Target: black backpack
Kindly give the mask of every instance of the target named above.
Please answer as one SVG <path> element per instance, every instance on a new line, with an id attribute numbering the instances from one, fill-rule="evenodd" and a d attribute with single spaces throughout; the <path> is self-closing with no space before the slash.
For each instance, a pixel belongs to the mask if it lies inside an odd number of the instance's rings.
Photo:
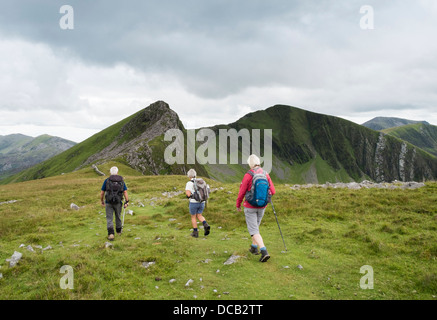
<path id="1" fill-rule="evenodd" d="M 106 193 L 105 197 L 107 202 L 113 204 L 122 203 L 124 182 L 122 177 L 118 175 L 112 175 L 107 179 L 106 186 Z"/>

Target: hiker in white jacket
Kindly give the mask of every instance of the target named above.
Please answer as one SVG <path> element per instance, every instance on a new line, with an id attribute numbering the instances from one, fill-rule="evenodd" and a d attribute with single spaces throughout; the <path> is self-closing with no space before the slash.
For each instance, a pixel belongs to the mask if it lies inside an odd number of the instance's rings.
<path id="1" fill-rule="evenodd" d="M 202 214 L 204 210 L 205 206 L 205 201 L 200 202 L 196 200 L 193 196 L 196 190 L 195 189 L 194 179 L 196 178 L 196 172 L 194 169 L 190 169 L 187 174 L 188 178 L 191 180 L 187 182 L 185 189 L 186 195 L 189 199 L 189 211 L 191 215 L 191 221 L 193 229 L 193 233 L 190 235 L 198 239 L 198 235 L 197 220 L 203 223 L 204 229 L 204 235 L 207 236 L 210 232 L 210 227 L 206 220 Z"/>

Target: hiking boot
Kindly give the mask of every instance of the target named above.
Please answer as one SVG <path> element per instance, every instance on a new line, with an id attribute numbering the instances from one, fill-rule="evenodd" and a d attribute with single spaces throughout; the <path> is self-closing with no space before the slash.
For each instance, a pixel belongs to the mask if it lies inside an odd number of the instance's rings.
<path id="1" fill-rule="evenodd" d="M 109 234 L 108 236 L 108 240 L 113 241 L 115 237 L 114 238 L 114 234 Z"/>
<path id="2" fill-rule="evenodd" d="M 205 223 L 204 228 L 204 236 L 206 236 L 210 234 L 210 228 L 211 228 L 208 223 Z"/>
<path id="3" fill-rule="evenodd" d="M 192 237 L 197 238 L 198 238 L 198 230 L 194 231 L 193 229 L 193 232 L 191 234 Z"/>
<path id="4" fill-rule="evenodd" d="M 249 250 L 251 253 L 255 255 L 259 255 L 260 253 L 258 249 L 258 247 L 255 247 L 251 246 Z"/>
<path id="5" fill-rule="evenodd" d="M 270 256 L 267 251 L 268 250 L 261 250 L 261 258 L 258 260 L 261 262 L 266 262 L 270 257 Z"/>

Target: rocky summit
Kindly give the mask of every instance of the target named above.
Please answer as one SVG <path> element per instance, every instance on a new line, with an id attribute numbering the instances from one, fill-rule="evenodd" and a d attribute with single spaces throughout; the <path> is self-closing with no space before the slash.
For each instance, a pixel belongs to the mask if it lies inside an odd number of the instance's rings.
<path id="1" fill-rule="evenodd" d="M 271 177 L 278 182 L 300 184 L 347 183 L 367 180 L 379 183 L 396 181 L 414 181 L 435 180 L 437 176 L 437 157 L 413 144 L 383 132 L 376 131 L 340 118 L 312 112 L 286 105 L 276 105 L 263 110 L 250 113 L 232 123 L 205 128 L 215 135 L 218 149 L 221 141 L 220 133 L 224 131 L 237 133 L 236 144 L 238 148 L 238 163 L 230 161 L 232 154 L 230 144 L 226 145 L 227 157 L 225 162 L 198 162 L 188 164 L 188 149 L 183 162 L 167 163 L 164 158 L 165 151 L 172 142 L 164 139 L 165 133 L 170 129 L 176 129 L 184 135 L 185 148 L 188 148 L 188 132 L 182 124 L 177 114 L 163 101 L 157 101 L 149 106 L 107 128 L 60 154 L 12 177 L 7 182 L 23 181 L 42 178 L 61 174 L 92 166 L 96 175 L 103 175 L 94 168 L 109 161 L 125 164 L 140 174 L 147 175 L 185 174 L 189 168 L 194 168 L 200 176 L 207 177 L 224 182 L 239 182 L 248 169 L 243 155 L 248 147 L 254 148 L 253 141 L 245 146 L 240 134 L 244 131 L 252 135 L 257 131 L 266 130 L 271 131 Z M 259 153 L 262 158 L 266 141 L 265 134 L 260 141 Z M 204 143 L 203 140 L 195 140 L 196 156 Z"/>

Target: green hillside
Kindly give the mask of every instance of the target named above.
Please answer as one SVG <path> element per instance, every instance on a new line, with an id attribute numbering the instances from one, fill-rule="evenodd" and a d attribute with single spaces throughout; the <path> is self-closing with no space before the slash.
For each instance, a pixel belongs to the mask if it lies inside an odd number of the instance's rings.
<path id="1" fill-rule="evenodd" d="M 12 134 L 14 135 L 0 136 L 0 182 L 3 178 L 6 182 L 7 178 L 23 170 L 27 169 L 52 157 L 70 148 L 77 143 L 61 138 L 48 135 L 41 135 L 35 138 L 19 134 Z"/>
<path id="2" fill-rule="evenodd" d="M 126 121 L 130 120 L 127 118 L 89 138 L 83 142 L 78 144 L 55 157 L 54 157 L 49 160 L 35 166 L 28 170 L 26 170 L 13 177 L 2 181 L 5 183 L 31 180 L 60 174 L 66 172 L 71 172 L 77 168 L 89 157 L 98 151 L 109 145 L 119 133 L 119 130 Z"/>
<path id="3" fill-rule="evenodd" d="M 6 154 L 10 152 L 15 149 L 19 148 L 29 142 L 33 139 L 32 137 L 20 134 L 11 134 L 4 136 L 0 136 L 0 154 Z"/>
<path id="4" fill-rule="evenodd" d="M 367 179 L 378 181 L 411 181 L 434 180 L 437 176 L 437 158 L 426 152 L 392 136 L 383 134 L 340 118 L 316 113 L 285 105 L 276 105 L 267 109 L 250 113 L 233 123 L 208 128 L 215 132 L 217 157 L 220 149 L 220 129 L 240 131 L 246 129 L 251 132 L 254 128 L 261 130 L 261 155 L 263 152 L 264 138 L 264 129 L 272 129 L 272 162 L 271 175 L 278 181 L 290 183 L 313 183 L 361 181 Z M 32 180 L 69 172 L 95 164 L 103 164 L 109 161 L 118 161 L 145 175 L 184 174 L 190 167 L 194 167 L 199 174 L 223 182 L 236 182 L 247 169 L 246 159 L 242 159 L 242 142 L 238 146 L 239 162 L 233 165 L 229 159 L 226 164 L 220 164 L 217 158 L 206 164 L 177 163 L 170 165 L 164 160 L 164 151 L 173 142 L 164 140 L 164 134 L 170 129 L 177 129 L 184 134 L 184 159 L 187 160 L 188 134 L 175 112 L 164 101 L 157 101 L 146 108 L 106 129 L 63 153 L 1 182 L 5 183 Z M 205 143 L 197 141 L 195 145 L 195 151 Z M 225 153 L 230 154 L 230 142 Z"/>
<path id="5" fill-rule="evenodd" d="M 126 215 L 124 231 L 107 248 L 105 210 L 99 203 L 99 191 L 104 178 L 97 176 L 89 166 L 73 173 L 32 181 L 0 186 L 0 299 L 68 300 L 72 299 L 149 300 L 188 300 L 192 301 L 213 300 L 329 300 L 334 299 L 355 300 L 435 300 L 437 291 L 437 218 L 437 184 L 429 182 L 425 187 L 413 190 L 308 188 L 293 190 L 289 185 L 276 183 L 275 208 L 288 251 L 285 251 L 271 207 L 267 208 L 260 230 L 272 259 L 262 264 L 248 250 L 250 241 L 243 215 L 234 210 L 239 183 L 222 183 L 207 179 L 213 190 L 204 215 L 212 227 L 209 237 L 191 238 L 190 222 L 184 190 L 186 176 L 131 176 L 132 169 L 117 163 L 128 186 L 132 215 Z M 360 289 L 361 269 L 364 265 L 372 266 L 374 273 L 374 289 Z M 60 288 L 62 266 L 70 266 L 74 274 L 74 289 Z M 7 261 L 15 251 L 22 253 L 22 258 L 15 267 L 10 268 Z M 229 265 L 223 263 L 232 255 L 240 256 L 236 263 Z M 100 168 L 106 172 L 114 163 L 108 163 Z M 70 209 L 70 203 L 78 204 L 79 210 Z"/>
<path id="6" fill-rule="evenodd" d="M 231 124 L 211 128 L 218 134 L 219 130 L 233 128 L 238 131 L 244 128 L 251 129 L 272 129 L 273 135 L 273 161 L 272 176 L 281 181 L 293 183 L 319 183 L 343 181 L 360 181 L 364 179 L 370 179 L 378 181 L 411 180 L 435 179 L 437 175 L 437 159 L 423 151 L 389 136 L 385 136 L 375 131 L 340 118 L 311 112 L 297 108 L 283 105 L 277 105 L 264 110 L 251 113 Z M 221 181 L 237 181 L 235 177 L 244 172 L 244 168 L 236 166 L 214 166 L 208 165 L 208 171 L 211 176 Z M 244 158 L 241 164 L 245 164 Z"/>
<path id="7" fill-rule="evenodd" d="M 437 126 L 429 125 L 430 124 L 417 123 L 383 130 L 384 133 L 391 135 L 406 141 L 426 151 L 435 156 L 437 156 Z"/>
<path id="8" fill-rule="evenodd" d="M 425 121 L 417 121 L 399 118 L 393 117 L 376 117 L 362 124 L 364 126 L 374 130 L 379 131 L 391 128 L 398 127 L 406 125 L 423 123 L 424 124 L 429 125 L 429 123 Z"/>

